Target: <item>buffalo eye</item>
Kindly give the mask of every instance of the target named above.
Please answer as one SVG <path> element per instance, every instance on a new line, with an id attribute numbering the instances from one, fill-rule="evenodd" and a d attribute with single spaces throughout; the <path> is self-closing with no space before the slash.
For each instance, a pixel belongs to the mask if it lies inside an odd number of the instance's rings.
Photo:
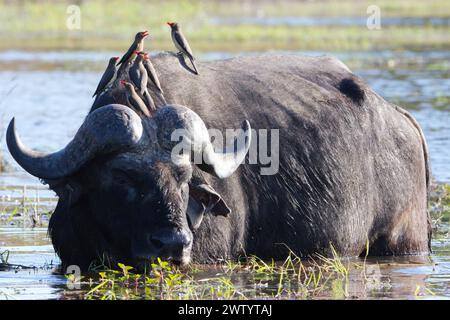
<path id="1" fill-rule="evenodd" d="M 114 169 L 113 171 L 112 169 L 112 176 L 114 183 L 121 185 L 129 185 L 133 183 L 133 180 L 128 173 L 122 170 L 118 169 Z"/>

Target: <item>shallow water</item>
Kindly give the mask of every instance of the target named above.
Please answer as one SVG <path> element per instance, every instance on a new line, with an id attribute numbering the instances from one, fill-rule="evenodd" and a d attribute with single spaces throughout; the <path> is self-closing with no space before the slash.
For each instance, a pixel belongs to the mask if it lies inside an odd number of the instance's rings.
<path id="1" fill-rule="evenodd" d="M 433 247 L 434 253 L 429 257 L 423 257 L 369 258 L 365 265 L 365 279 L 360 269 L 351 271 L 348 276 L 347 291 L 345 295 L 342 289 L 344 285 L 335 278 L 319 293 L 314 296 L 315 299 L 329 298 L 342 299 L 450 299 L 450 240 L 442 241 L 433 241 Z M 90 288 L 86 285 L 80 290 L 73 290 L 67 286 L 67 281 L 65 277 L 54 272 L 59 260 L 55 255 L 47 237 L 45 228 L 0 227 L 0 247 L 10 253 L 8 263 L 27 266 L 30 268 L 15 269 L 0 272 L 0 299 L 69 299 L 82 297 Z M 223 268 L 215 267 L 205 268 L 194 276 L 199 280 L 222 276 L 230 278 L 239 292 L 248 298 L 268 298 L 278 290 L 278 278 L 273 279 L 268 275 L 258 278 L 251 272 L 238 272 L 226 273 Z M 290 299 L 299 298 L 291 293 L 281 294 L 279 298 Z M 363 263 L 363 259 L 349 259 L 346 263 Z"/>
<path id="2" fill-rule="evenodd" d="M 41 151 L 54 151 L 62 147 L 71 139 L 86 115 L 92 102 L 90 97 L 108 58 L 118 52 L 31 52 L 9 51 L 0 53 L 0 127 L 3 132 L 11 117 L 16 116 L 18 130 L 27 145 Z M 363 77 L 372 88 L 388 100 L 407 108 L 418 120 L 424 130 L 429 145 L 433 175 L 439 182 L 450 182 L 450 55 L 450 51 L 432 52 L 384 52 L 370 52 L 334 53 L 341 59 L 357 74 Z M 80 293 L 67 290 L 65 278 L 52 272 L 58 261 L 46 235 L 46 228 L 25 229 L 10 225 L 8 215 L 14 207 L 26 207 L 28 212 L 42 212 L 51 211 L 55 203 L 54 194 L 39 185 L 39 181 L 19 169 L 7 152 L 4 135 L 0 142 L 0 150 L 11 167 L 9 171 L 0 175 L 0 212 L 5 212 L 0 217 L 0 252 L 9 251 L 9 263 L 31 267 L 0 272 L 0 298 L 10 299 L 21 298 L 37 299 L 78 297 Z M 442 240 L 433 240 L 434 253 L 429 260 L 417 257 L 397 258 L 386 258 L 367 261 L 368 269 L 377 270 L 376 276 L 380 285 L 373 287 L 361 282 L 360 273 L 350 273 L 347 298 L 450 298 L 450 243 L 447 237 Z M 255 285 L 252 274 L 243 272 L 233 275 L 233 280 L 243 292 L 253 292 Z M 315 298 L 344 298 L 341 292 L 331 287 Z M 213 60 L 237 55 L 241 53 L 212 53 L 203 54 L 202 59 Z M 207 277 L 220 271 L 214 269 L 198 274 L 198 278 Z M 38 215 L 36 225 L 46 225 L 46 216 Z M 284 52 L 290 54 L 320 55 L 320 52 Z M 270 293 L 275 290 L 275 284 L 268 282 L 265 290 Z"/>

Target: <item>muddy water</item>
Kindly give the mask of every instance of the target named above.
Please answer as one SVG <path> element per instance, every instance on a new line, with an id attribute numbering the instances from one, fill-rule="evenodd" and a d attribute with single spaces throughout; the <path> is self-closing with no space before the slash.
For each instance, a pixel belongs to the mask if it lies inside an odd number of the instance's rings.
<path id="1" fill-rule="evenodd" d="M 64 146 L 71 138 L 82 122 L 92 102 L 91 96 L 106 60 L 118 52 L 57 52 L 35 53 L 10 51 L 0 53 L 0 126 L 2 133 L 10 118 L 15 116 L 24 142 L 33 148 L 44 151 L 54 151 Z M 361 76 L 382 96 L 410 110 L 423 127 L 429 145 L 434 178 L 441 182 L 450 182 L 450 56 L 450 52 L 386 52 L 371 53 L 336 53 L 357 74 Z M 53 210 L 55 199 L 53 193 L 39 186 L 38 180 L 28 175 L 18 168 L 7 152 L 4 137 L 0 133 L 0 151 L 10 166 L 10 170 L 0 175 L 0 253 L 9 252 L 8 263 L 17 265 L 15 269 L 0 270 L 0 299 L 30 298 L 37 299 L 78 297 L 81 292 L 73 293 L 66 287 L 66 278 L 52 273 L 58 260 L 48 239 L 45 227 L 21 228 L 16 220 L 10 221 L 9 216 L 15 209 L 27 211 L 25 225 L 45 226 L 47 217 L 41 213 Z M 450 241 L 447 235 L 433 241 L 434 254 L 428 259 L 415 257 L 403 258 L 386 258 L 367 261 L 367 269 L 374 274 L 375 285 L 369 286 L 361 281 L 361 276 L 358 272 L 350 274 L 347 296 L 332 286 L 323 291 L 317 298 L 450 298 Z M 243 291 L 251 292 L 255 285 L 253 276 L 246 272 L 233 275 L 233 281 Z M 207 53 L 201 58 L 210 60 L 238 55 L 226 53 Z M 285 52 L 291 54 L 319 55 L 319 52 Z M 198 275 L 208 277 L 217 270 Z M 266 291 L 277 289 L 269 284 Z M 295 298 L 286 294 L 285 298 Z"/>

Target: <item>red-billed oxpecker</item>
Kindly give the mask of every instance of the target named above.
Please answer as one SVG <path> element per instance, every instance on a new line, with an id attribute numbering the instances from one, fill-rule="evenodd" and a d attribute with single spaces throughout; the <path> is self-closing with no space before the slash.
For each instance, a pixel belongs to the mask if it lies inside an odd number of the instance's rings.
<path id="1" fill-rule="evenodd" d="M 101 78 L 99 83 L 92 97 L 93 97 L 101 93 L 116 75 L 117 68 L 116 63 L 119 58 L 120 57 L 112 57 L 110 59 L 106 69 Z"/>
<path id="2" fill-rule="evenodd" d="M 149 35 L 149 31 L 142 31 L 144 32 L 139 32 L 135 35 L 135 39 L 134 41 L 128 50 L 118 63 L 117 65 L 130 61 L 131 59 L 134 55 L 136 51 L 143 51 L 144 47 L 144 39 Z"/>
<path id="3" fill-rule="evenodd" d="M 145 53 L 145 58 L 144 56 L 143 64 L 146 70 L 148 77 L 161 94 L 163 94 L 163 91 L 155 69 L 150 59 L 150 55 L 147 53 Z"/>
<path id="4" fill-rule="evenodd" d="M 194 63 L 195 59 L 193 55 L 192 51 L 187 40 L 181 31 L 180 25 L 178 23 L 174 22 L 167 22 L 167 23 L 171 28 L 171 34 L 172 40 L 175 46 L 183 56 L 186 56 L 190 60 L 193 67 L 196 73 L 198 74 L 197 68 L 196 67 Z"/>
<path id="5" fill-rule="evenodd" d="M 150 113 L 147 107 L 141 98 L 136 91 L 134 85 L 124 80 L 119 81 L 125 88 L 126 95 L 127 99 L 127 103 L 129 107 L 130 107 L 139 114 L 143 115 L 147 117 L 150 117 Z"/>
<path id="6" fill-rule="evenodd" d="M 156 108 L 155 104 L 148 90 L 147 83 L 148 85 L 148 75 L 143 63 L 147 58 L 144 51 L 140 52 L 136 51 L 135 53 L 137 57 L 132 65 L 129 70 L 129 76 L 132 81 L 138 90 L 149 110 L 155 110 Z"/>

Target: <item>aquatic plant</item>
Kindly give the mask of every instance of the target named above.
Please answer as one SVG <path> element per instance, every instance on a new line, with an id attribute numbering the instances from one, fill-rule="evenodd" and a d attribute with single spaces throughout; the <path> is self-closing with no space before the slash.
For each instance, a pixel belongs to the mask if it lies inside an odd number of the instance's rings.
<path id="1" fill-rule="evenodd" d="M 143 272 L 125 264 L 118 264 L 112 269 L 104 266 L 109 264 L 106 260 L 100 266 L 92 266 L 91 270 L 80 279 L 76 279 L 74 275 L 66 275 L 69 284 L 81 280 L 81 290 L 66 291 L 80 298 L 89 299 L 269 299 L 296 299 L 333 298 L 337 299 L 358 298 L 360 294 L 373 294 L 389 292 L 392 286 L 389 277 L 382 276 L 380 271 L 387 266 L 369 259 L 369 244 L 367 240 L 365 256 L 357 260 L 339 256 L 331 242 L 327 255 L 317 254 L 307 258 L 301 258 L 291 251 L 284 261 L 264 260 L 252 255 L 244 257 L 238 261 L 225 261 L 221 264 L 210 266 L 192 264 L 184 269 L 159 259 L 147 265 Z M 436 238 L 448 237 L 449 227 L 450 185 L 438 185 L 433 188 L 430 199 L 430 211 L 433 218 L 433 224 Z M 0 208 L 0 216 L 3 222 L 22 222 L 22 203 L 6 208 Z M 411 290 L 411 295 L 417 298 L 436 295 L 436 288 L 419 282 Z M 7 264 L 9 258 L 9 252 L 0 252 L 2 266 L 9 270 L 15 265 Z M 26 214 L 31 217 L 33 209 L 33 198 L 25 197 Z"/>
<path id="2" fill-rule="evenodd" d="M 329 289 L 336 292 L 336 296 L 348 297 L 348 272 L 354 267 L 350 264 L 345 265 L 342 258 L 338 256 L 335 249 L 330 245 L 332 256 L 326 257 L 322 255 L 303 261 L 291 251 L 285 261 L 279 262 L 272 261 L 268 262 L 254 256 L 249 256 L 245 262 L 227 262 L 218 267 L 218 271 L 211 278 L 202 274 L 202 265 L 195 272 L 199 273 L 198 277 L 186 270 L 182 270 L 178 267 L 159 259 L 150 265 L 147 272 L 133 274 L 134 268 L 119 263 L 117 270 L 107 270 L 97 273 L 96 280 L 90 281 L 89 290 L 85 297 L 87 299 L 227 299 L 249 299 L 257 297 L 263 297 L 275 299 L 288 298 L 302 299 L 314 297 Z M 254 288 L 240 288 L 236 286 L 236 279 L 240 276 L 249 277 L 254 284 Z"/>

